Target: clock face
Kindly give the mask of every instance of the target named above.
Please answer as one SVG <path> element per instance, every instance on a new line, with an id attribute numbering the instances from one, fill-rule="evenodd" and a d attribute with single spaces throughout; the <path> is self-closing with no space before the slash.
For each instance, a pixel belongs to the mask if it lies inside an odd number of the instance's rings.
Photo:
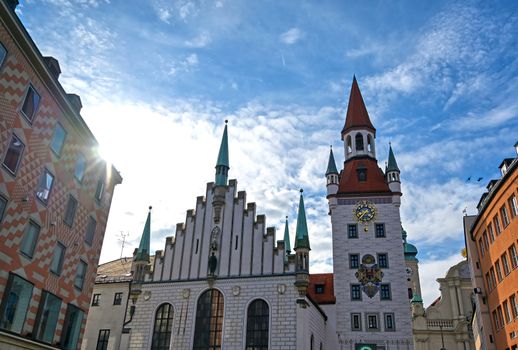
<path id="1" fill-rule="evenodd" d="M 406 267 L 406 271 L 407 275 L 410 275 L 408 276 L 412 275 L 413 271 L 412 268 L 408 267 Z"/>
<path id="2" fill-rule="evenodd" d="M 354 211 L 353 211 L 355 216 L 358 221 L 358 222 L 365 223 L 369 222 L 369 221 L 373 220 L 376 214 L 376 210 L 375 206 L 371 203 L 367 201 L 360 201 Z"/>

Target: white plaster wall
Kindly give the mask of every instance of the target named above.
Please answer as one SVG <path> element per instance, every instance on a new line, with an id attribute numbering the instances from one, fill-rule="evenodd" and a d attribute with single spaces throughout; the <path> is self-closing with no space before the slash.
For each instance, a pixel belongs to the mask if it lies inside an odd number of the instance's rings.
<path id="1" fill-rule="evenodd" d="M 337 321 L 337 331 L 343 339 L 366 342 L 378 342 L 381 346 L 386 341 L 407 341 L 412 343 L 412 329 L 410 307 L 408 300 L 406 267 L 404 259 L 399 207 L 391 203 L 387 204 L 376 203 L 377 213 L 375 220 L 367 225 L 368 231 L 364 232 L 363 225 L 358 224 L 358 239 L 349 239 L 347 233 L 347 225 L 356 223 L 353 212 L 358 200 L 370 200 L 376 202 L 376 198 L 358 198 L 348 204 L 341 204 L 339 199 L 337 206 L 333 208 L 331 216 L 333 237 L 334 281 L 335 286 Z M 351 301 L 350 294 L 350 283 L 359 283 L 354 275 L 358 270 L 349 268 L 349 253 L 359 253 L 361 258 L 365 254 L 370 254 L 376 257 L 377 253 L 388 253 L 389 263 L 389 269 L 383 269 L 384 276 L 382 283 L 390 283 L 391 287 L 392 300 L 381 301 L 379 292 L 370 300 L 366 294 L 362 292 L 362 301 Z M 365 312 L 379 313 L 381 332 L 365 332 Z M 396 332 L 384 332 L 383 312 L 395 313 Z M 362 332 L 351 332 L 350 313 L 355 312 L 362 314 Z M 385 223 L 386 238 L 375 238 L 375 223 Z M 383 202 L 386 198 L 380 198 L 379 202 Z"/>
<path id="2" fill-rule="evenodd" d="M 295 276 L 280 276 L 273 277 L 246 278 L 215 280 L 213 287 L 220 290 L 224 296 L 224 308 L 223 345 L 224 349 L 243 349 L 245 339 L 246 309 L 250 301 L 256 298 L 264 299 L 270 305 L 270 349 L 296 349 L 297 309 L 296 300 L 298 293 L 294 286 Z M 151 292 L 151 297 L 147 301 L 140 297 L 136 306 L 136 311 L 133 322 L 129 325 L 131 329 L 129 349 L 147 349 L 150 345 L 155 310 L 163 303 L 167 302 L 172 304 L 174 309 L 171 349 L 192 349 L 196 305 L 199 295 L 209 288 L 207 281 L 192 281 L 187 282 L 152 283 L 143 285 L 143 292 Z M 286 284 L 286 291 L 283 295 L 278 293 L 278 284 Z M 240 287 L 239 295 L 234 295 L 232 291 L 234 287 Z M 183 292 L 186 288 L 190 291 L 188 297 L 184 297 Z"/>

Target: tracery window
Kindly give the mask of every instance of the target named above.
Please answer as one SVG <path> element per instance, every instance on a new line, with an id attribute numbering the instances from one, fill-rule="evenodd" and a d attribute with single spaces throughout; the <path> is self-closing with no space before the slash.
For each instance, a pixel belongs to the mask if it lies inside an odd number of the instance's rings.
<path id="1" fill-rule="evenodd" d="M 222 335 L 223 323 L 224 301 L 222 293 L 215 289 L 209 289 L 202 294 L 198 300 L 196 314 L 196 318 L 194 339 L 193 350 L 214 350 L 222 348 Z"/>
<path id="2" fill-rule="evenodd" d="M 170 346 L 170 342 L 172 331 L 173 316 L 174 314 L 172 305 L 167 303 L 163 303 L 157 310 L 155 317 L 153 334 L 152 341 L 151 350 L 169 350 Z"/>
<path id="3" fill-rule="evenodd" d="M 355 136 L 355 141 L 356 151 L 363 151 L 364 149 L 364 143 L 363 136 L 361 133 L 357 133 Z"/>
<path id="4" fill-rule="evenodd" d="M 246 350 L 268 350 L 269 334 L 269 306 L 264 300 L 258 299 L 252 302 L 248 307 L 247 314 L 247 322 L 246 345 Z"/>

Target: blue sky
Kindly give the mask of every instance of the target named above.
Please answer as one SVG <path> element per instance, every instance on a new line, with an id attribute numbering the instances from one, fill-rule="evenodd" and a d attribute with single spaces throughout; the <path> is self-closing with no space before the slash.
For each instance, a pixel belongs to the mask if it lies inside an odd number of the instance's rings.
<path id="1" fill-rule="evenodd" d="M 22 0 L 17 12 L 43 54 L 58 58 L 63 72 L 59 80 L 67 91 L 80 94 L 84 103 L 82 115 L 99 140 L 104 157 L 114 162 L 125 180 L 116 190 L 101 259 L 105 261 L 120 257 L 120 232 L 129 234 L 124 255 L 130 255 L 141 234 L 148 205 L 153 205 L 152 249 L 163 249 L 165 236 L 174 235 L 175 226 L 185 218 L 185 211 L 194 207 L 195 197 L 204 194 L 206 182 L 213 181 L 215 160 L 225 118 L 229 120 L 230 178 L 238 178 L 238 188 L 248 192 L 248 200 L 257 202 L 259 213 L 266 213 L 268 226 L 276 226 L 281 239 L 284 215 L 295 218 L 299 187 L 304 189 L 312 245 L 311 272 L 326 272 L 332 270 L 330 224 L 326 208 L 324 175 L 330 143 L 334 146 L 339 169 L 343 160 L 343 145 L 340 139 L 352 76 L 356 73 L 370 116 L 377 130 L 378 163 L 383 168 L 391 140 L 402 175 L 402 221 L 411 241 L 418 247 L 424 301 L 428 305 L 439 293 L 435 279 L 444 275 L 448 267 L 461 259 L 463 209 L 472 214 L 488 180 L 499 176 L 497 167 L 503 158 L 515 156 L 513 145 L 518 139 L 518 5 L 516 1 L 485 2 L 481 1 L 301 1 L 45 0 Z M 290 228 L 294 234 L 295 222 L 292 218 Z"/>

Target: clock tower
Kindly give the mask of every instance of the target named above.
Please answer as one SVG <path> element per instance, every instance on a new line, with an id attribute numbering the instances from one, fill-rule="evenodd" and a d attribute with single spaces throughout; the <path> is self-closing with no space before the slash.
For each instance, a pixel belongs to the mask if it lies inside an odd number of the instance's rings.
<path id="1" fill-rule="evenodd" d="M 377 164 L 375 142 L 376 130 L 372 124 L 363 100 L 356 78 L 354 77 L 351 89 L 345 123 L 340 136 L 344 142 L 345 163 L 338 175 L 337 186 L 329 187 L 329 175 L 334 164 L 328 167 L 328 200 L 332 226 L 333 245 L 334 287 L 336 302 L 337 331 L 341 349 L 353 349 L 368 346 L 378 349 L 413 349 L 411 313 L 407 287 L 407 274 L 405 260 L 399 207 L 401 195 L 399 172 L 392 149 L 390 148 L 390 168 L 383 172 Z"/>

